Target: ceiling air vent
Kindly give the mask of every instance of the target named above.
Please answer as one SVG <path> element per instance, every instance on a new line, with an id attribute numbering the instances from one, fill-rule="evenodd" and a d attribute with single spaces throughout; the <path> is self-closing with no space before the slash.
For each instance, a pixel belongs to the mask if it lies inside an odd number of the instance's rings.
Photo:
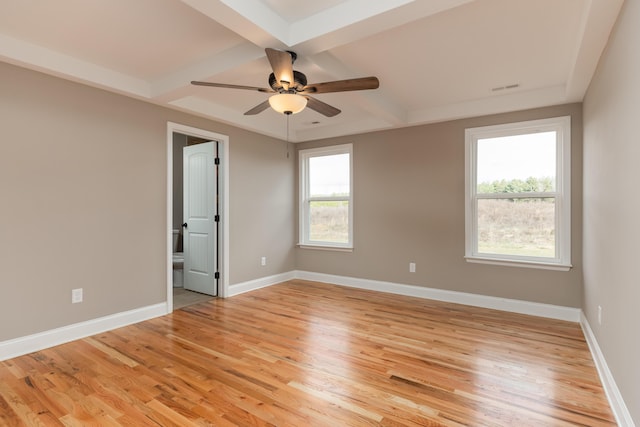
<path id="1" fill-rule="evenodd" d="M 508 90 L 517 88 L 521 85 L 518 83 L 514 83 L 516 84 L 512 84 L 503 86 L 495 87 L 491 89 L 492 92 L 496 92 L 504 90 Z"/>

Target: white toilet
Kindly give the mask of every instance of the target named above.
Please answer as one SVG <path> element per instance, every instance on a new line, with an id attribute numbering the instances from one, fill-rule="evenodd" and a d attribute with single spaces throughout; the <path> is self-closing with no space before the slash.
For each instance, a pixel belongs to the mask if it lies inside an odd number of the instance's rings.
<path id="1" fill-rule="evenodd" d="M 180 244 L 180 237 L 181 239 L 180 230 L 172 229 L 173 237 L 173 254 L 172 258 L 173 262 L 173 286 L 177 288 L 183 287 L 184 252 L 178 252 Z"/>

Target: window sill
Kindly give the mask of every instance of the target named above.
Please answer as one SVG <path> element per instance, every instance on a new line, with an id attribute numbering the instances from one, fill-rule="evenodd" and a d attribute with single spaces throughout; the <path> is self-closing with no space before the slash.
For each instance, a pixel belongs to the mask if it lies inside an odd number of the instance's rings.
<path id="1" fill-rule="evenodd" d="M 298 244 L 297 246 L 302 249 L 324 250 L 326 251 L 349 252 L 353 252 L 353 247 L 344 247 L 332 246 L 320 245 L 302 244 Z"/>
<path id="2" fill-rule="evenodd" d="M 572 264 L 566 264 L 550 263 L 535 261 L 510 260 L 506 259 L 492 258 L 472 256 L 465 256 L 466 262 L 495 265 L 514 267 L 533 268 L 560 271 L 568 271 L 572 268 Z"/>

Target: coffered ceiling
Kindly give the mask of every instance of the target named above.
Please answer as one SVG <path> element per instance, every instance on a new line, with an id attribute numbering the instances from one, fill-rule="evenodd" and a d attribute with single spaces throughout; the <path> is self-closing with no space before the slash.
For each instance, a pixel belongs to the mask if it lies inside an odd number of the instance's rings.
<path id="1" fill-rule="evenodd" d="M 376 90 L 319 94 L 314 97 L 343 111 L 330 119 L 308 108 L 290 118 L 290 139 L 296 142 L 571 102 L 581 102 L 624 0 L 184 0 L 1 0 L 0 5 L 0 60 L 283 139 L 286 135 L 286 117 L 270 109 L 251 117 L 243 113 L 268 98 L 269 94 L 253 91 L 193 86 L 189 81 L 198 80 L 268 88 L 269 63 L 263 50 L 267 47 L 297 52 L 294 68 L 305 73 L 310 83 L 377 75 L 381 86 Z"/>

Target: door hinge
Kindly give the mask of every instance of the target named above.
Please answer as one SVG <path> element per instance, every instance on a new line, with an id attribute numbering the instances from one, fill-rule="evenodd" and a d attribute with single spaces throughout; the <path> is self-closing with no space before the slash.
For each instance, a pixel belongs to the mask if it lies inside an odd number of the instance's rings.
<path id="1" fill-rule="evenodd" d="M 215 164 L 218 165 L 220 164 L 220 158 L 218 157 L 216 157 L 214 161 Z"/>
<path id="2" fill-rule="evenodd" d="M 214 217 L 214 221 L 216 222 L 220 222 L 220 215 L 215 215 Z"/>
<path id="3" fill-rule="evenodd" d="M 219 279 L 220 278 L 220 274 L 219 272 L 215 272 L 214 277 L 215 279 Z"/>

